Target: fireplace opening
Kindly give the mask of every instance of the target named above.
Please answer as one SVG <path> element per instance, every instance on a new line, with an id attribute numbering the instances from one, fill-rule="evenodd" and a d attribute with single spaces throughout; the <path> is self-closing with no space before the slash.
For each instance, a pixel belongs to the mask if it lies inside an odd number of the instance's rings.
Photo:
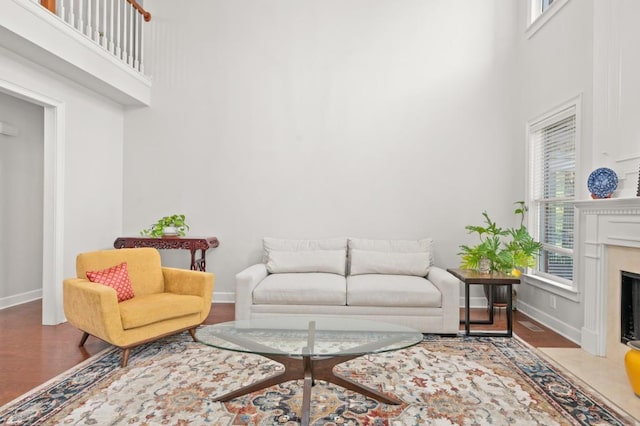
<path id="1" fill-rule="evenodd" d="M 633 340 L 640 340 L 640 274 L 631 273 L 625 271 L 621 271 L 621 343 L 626 343 Z"/>

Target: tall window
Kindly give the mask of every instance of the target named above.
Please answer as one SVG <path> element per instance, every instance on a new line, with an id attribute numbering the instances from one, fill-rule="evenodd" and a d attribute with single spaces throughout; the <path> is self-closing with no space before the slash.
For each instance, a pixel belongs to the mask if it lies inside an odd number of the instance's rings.
<path id="1" fill-rule="evenodd" d="M 574 214 L 577 127 L 577 103 L 574 102 L 529 124 L 530 165 L 529 169 L 530 195 L 529 202 L 532 222 L 531 231 L 535 238 L 542 243 L 543 247 L 536 266 L 535 274 L 554 282 L 570 285 L 573 278 Z"/>
<path id="2" fill-rule="evenodd" d="M 526 33 L 528 39 L 532 36 L 556 14 L 570 1 L 568 0 L 528 0 L 529 4 L 527 15 L 527 28 Z"/>
<path id="3" fill-rule="evenodd" d="M 547 10 L 547 9 L 552 4 L 554 0 L 542 0 L 541 9 L 541 13 L 542 13 Z"/>

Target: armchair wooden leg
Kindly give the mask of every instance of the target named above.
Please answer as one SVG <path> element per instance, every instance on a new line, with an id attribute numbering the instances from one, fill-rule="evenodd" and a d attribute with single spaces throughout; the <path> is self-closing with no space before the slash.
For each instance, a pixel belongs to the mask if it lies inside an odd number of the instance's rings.
<path id="1" fill-rule="evenodd" d="M 121 366 L 123 368 L 127 366 L 128 361 L 130 354 L 131 348 L 124 348 L 123 350 Z"/>
<path id="2" fill-rule="evenodd" d="M 194 342 L 197 342 L 196 334 L 196 328 L 190 328 L 192 329 L 188 329 L 188 331 L 192 338 Z"/>
<path id="3" fill-rule="evenodd" d="M 89 336 L 90 335 L 86 332 L 83 332 L 83 334 L 80 341 L 78 346 L 80 347 L 84 346 L 84 345 L 86 341 Z"/>

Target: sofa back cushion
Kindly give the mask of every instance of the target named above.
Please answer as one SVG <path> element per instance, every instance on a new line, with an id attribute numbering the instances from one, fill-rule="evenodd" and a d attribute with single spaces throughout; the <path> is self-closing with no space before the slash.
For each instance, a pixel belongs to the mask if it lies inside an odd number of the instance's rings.
<path id="1" fill-rule="evenodd" d="M 295 273 L 322 272 L 338 274 L 344 276 L 346 271 L 346 261 L 347 239 L 341 238 L 306 240 L 283 239 L 264 237 L 263 242 L 263 260 L 269 273 Z"/>
<path id="2" fill-rule="evenodd" d="M 397 275 L 426 276 L 432 263 L 432 239 L 428 238 L 417 240 L 378 240 L 351 238 L 348 242 L 350 266 L 350 275 L 373 274 L 390 274 Z"/>

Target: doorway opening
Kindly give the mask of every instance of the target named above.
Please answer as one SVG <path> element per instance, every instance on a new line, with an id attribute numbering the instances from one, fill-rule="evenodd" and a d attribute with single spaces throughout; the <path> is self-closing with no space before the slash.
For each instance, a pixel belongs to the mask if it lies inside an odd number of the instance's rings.
<path id="1" fill-rule="evenodd" d="M 0 80 L 0 92 L 36 105 L 43 107 L 44 111 L 43 165 L 42 236 L 42 320 L 44 325 L 54 325 L 65 321 L 62 304 L 63 254 L 63 247 L 64 203 L 63 196 L 64 180 L 64 103 L 58 101 L 47 96 L 4 80 Z M 32 261 L 37 262 L 38 258 Z"/>

